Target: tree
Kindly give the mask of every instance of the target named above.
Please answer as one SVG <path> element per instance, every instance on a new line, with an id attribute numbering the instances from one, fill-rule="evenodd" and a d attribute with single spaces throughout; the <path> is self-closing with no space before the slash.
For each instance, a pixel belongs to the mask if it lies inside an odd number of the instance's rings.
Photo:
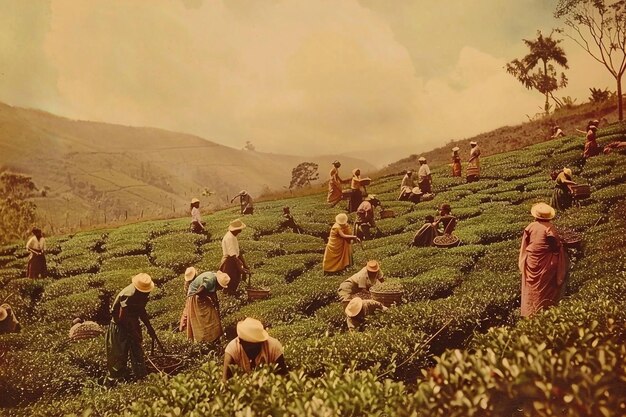
<path id="1" fill-rule="evenodd" d="M 32 202 L 27 200 L 37 189 L 30 176 L 5 171 L 0 174 L 0 242 L 7 242 L 21 238 L 29 229 L 35 221 L 36 211 L 36 205 Z"/>
<path id="2" fill-rule="evenodd" d="M 311 182 L 317 180 L 319 177 L 318 168 L 318 164 L 310 162 L 304 162 L 299 164 L 299 165 L 292 169 L 292 179 L 288 189 L 297 188 L 301 188 L 305 186 L 310 186 Z"/>
<path id="3" fill-rule="evenodd" d="M 584 0 L 560 0 L 554 13 L 554 17 L 564 19 L 565 24 L 573 29 L 573 35 L 565 34 L 573 40 L 594 59 L 604 65 L 615 79 L 617 85 L 618 113 L 619 121 L 623 120 L 622 85 L 622 77 L 626 69 L 626 1 Z"/>
<path id="4" fill-rule="evenodd" d="M 531 52 L 520 60 L 516 59 L 506 64 L 506 71 L 514 76 L 528 89 L 534 89 L 545 95 L 545 101 L 544 110 L 547 115 L 550 110 L 549 98 L 551 98 L 559 105 L 563 104 L 553 94 L 553 92 L 566 86 L 568 81 L 564 73 L 558 74 L 552 62 L 557 64 L 566 69 L 568 68 L 567 60 L 564 50 L 558 45 L 562 40 L 553 38 L 554 29 L 549 36 L 545 37 L 538 31 L 536 40 L 523 40 Z"/>
<path id="5" fill-rule="evenodd" d="M 591 103 L 598 104 L 603 102 L 608 101 L 611 96 L 611 93 L 608 88 L 603 89 L 597 88 L 592 88 L 594 87 L 590 88 L 589 89 L 591 93 L 589 100 Z"/>

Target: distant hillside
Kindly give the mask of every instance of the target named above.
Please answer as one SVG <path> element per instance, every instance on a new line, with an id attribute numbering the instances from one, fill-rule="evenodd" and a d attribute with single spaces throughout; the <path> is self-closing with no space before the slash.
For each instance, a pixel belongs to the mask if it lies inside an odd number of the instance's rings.
<path id="1" fill-rule="evenodd" d="M 40 111 L 13 107 L 0 102 L 0 170 L 9 169 L 31 175 L 39 188 L 48 187 L 47 196 L 35 198 L 43 223 L 56 228 L 70 226 L 95 224 L 122 218 L 159 217 L 182 213 L 188 209 L 188 201 L 194 196 L 200 198 L 204 209 L 223 206 L 227 200 L 242 189 L 246 189 L 254 196 L 267 189 L 281 189 L 291 181 L 291 169 L 301 162 L 310 161 L 320 164 L 320 179 L 325 179 L 325 173 L 336 156 L 302 157 L 238 150 L 191 135 L 144 127 L 131 127 L 101 123 L 71 120 Z M 358 166 L 367 172 L 375 169 L 370 164 L 354 158 L 342 157 L 342 161 L 346 167 Z M 202 195 L 206 189 L 210 194 Z"/>
<path id="2" fill-rule="evenodd" d="M 418 165 L 418 157 L 425 156 L 428 160 L 430 165 L 450 164 L 451 150 L 455 145 L 461 148 L 460 154 L 464 162 L 468 159 L 471 141 L 478 141 L 483 156 L 507 152 L 551 139 L 551 127 L 557 123 L 567 135 L 579 135 L 582 139 L 583 134 L 576 132 L 576 128 L 584 129 L 589 120 L 597 119 L 603 121 L 600 126 L 617 121 L 616 109 L 618 104 L 612 102 L 608 102 L 602 105 L 595 105 L 587 103 L 570 108 L 560 110 L 547 117 L 513 126 L 505 126 L 495 130 L 464 139 L 452 140 L 446 145 L 418 155 L 414 154 L 390 164 L 378 172 L 376 176 L 381 176 L 397 174 L 409 168 L 415 169 Z"/>

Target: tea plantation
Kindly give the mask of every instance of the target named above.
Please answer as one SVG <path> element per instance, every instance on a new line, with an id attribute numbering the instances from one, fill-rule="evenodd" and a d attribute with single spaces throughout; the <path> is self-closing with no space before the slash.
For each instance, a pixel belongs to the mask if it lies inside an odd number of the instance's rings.
<path id="1" fill-rule="evenodd" d="M 397 218 L 378 220 L 380 232 L 375 239 L 354 247 L 355 267 L 340 276 L 322 276 L 321 264 L 325 238 L 339 208 L 329 209 L 322 194 L 295 199 L 257 203 L 256 214 L 242 218 L 248 226 L 238 239 L 253 273 L 253 285 L 271 287 L 271 299 L 247 303 L 243 291 L 238 299 L 219 294 L 226 337 L 212 345 L 191 344 L 176 330 L 184 302 L 182 273 L 187 266 L 214 271 L 221 257 L 220 241 L 230 221 L 240 216 L 235 208 L 203 217 L 211 234 L 205 237 L 187 232 L 189 219 L 149 222 L 49 238 L 48 264 L 53 278 L 38 281 L 21 277 L 27 260 L 22 242 L 0 248 L 0 301 L 8 295 L 24 327 L 22 333 L 0 336 L 0 405 L 4 414 L 20 416 L 73 414 L 77 415 L 354 416 L 626 416 L 626 155 L 617 153 L 582 161 L 583 138 L 568 137 L 482 159 L 482 180 L 470 184 L 450 176 L 448 165 L 433 168 L 435 200 L 416 204 L 396 201 L 401 174 L 379 179 L 367 190 L 378 195 L 386 208 L 395 210 Z M 550 200 L 553 184 L 548 173 L 566 166 L 572 168 L 576 182 L 591 184 L 593 195 L 580 206 L 557 214 L 556 225 L 584 233 L 584 250 L 573 253 L 566 295 L 560 305 L 525 321 L 519 319 L 520 283 L 517 260 L 522 229 L 532 220 L 528 212 L 532 203 Z M 158 284 L 147 305 L 154 327 L 169 352 L 185 357 L 183 370 L 173 378 L 154 374 L 143 381 L 108 387 L 103 384 L 106 369 L 103 337 L 74 343 L 67 342 L 67 332 L 75 315 L 107 324 L 112 298 L 140 271 L 148 272 Z M 404 302 L 370 319 L 365 331 L 349 333 L 336 293 L 339 283 L 371 258 L 378 259 L 386 276 L 405 288 Z M 234 336 L 236 321 L 250 315 L 263 321 L 284 346 L 289 376 L 277 376 L 265 369 L 221 383 L 223 346 Z M 464 244 L 448 249 L 407 247 L 425 217 L 447 201 L 459 219 L 456 233 Z M 289 205 L 304 234 L 279 229 L 283 205 Z M 613 125 L 599 131 L 600 145 L 625 137 L 626 125 Z"/>

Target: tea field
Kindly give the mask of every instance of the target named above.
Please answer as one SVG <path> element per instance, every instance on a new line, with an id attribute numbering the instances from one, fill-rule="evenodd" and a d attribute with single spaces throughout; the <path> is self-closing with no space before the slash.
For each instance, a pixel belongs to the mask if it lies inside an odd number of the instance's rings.
<path id="1" fill-rule="evenodd" d="M 626 155 L 617 153 L 582 161 L 583 137 L 567 137 L 508 153 L 482 158 L 482 180 L 470 184 L 450 176 L 449 166 L 433 167 L 435 200 L 416 204 L 396 201 L 402 173 L 379 178 L 369 189 L 398 217 L 377 221 L 380 231 L 374 239 L 354 247 L 355 266 L 341 275 L 323 277 L 321 264 L 326 236 L 340 207 L 328 208 L 323 194 L 257 204 L 255 214 L 242 218 L 248 226 L 239 237 L 240 245 L 253 272 L 253 285 L 270 287 L 271 299 L 247 303 L 243 290 L 238 298 L 219 294 L 226 337 L 212 345 L 189 343 L 177 329 L 184 302 L 182 271 L 191 264 L 200 270 L 215 270 L 221 257 L 220 241 L 230 221 L 240 216 L 235 208 L 204 216 L 210 234 L 203 236 L 187 232 L 189 219 L 148 222 L 49 238 L 48 263 L 52 278 L 37 280 L 22 278 L 27 256 L 22 242 L 0 248 L 0 301 L 8 296 L 24 326 L 21 334 L 0 335 L 0 409 L 4 414 L 19 416 L 53 415 L 232 416 L 624 416 L 626 411 Z M 522 230 L 531 221 L 530 206 L 537 201 L 549 201 L 552 191 L 551 170 L 566 167 L 573 169 L 575 182 L 591 184 L 592 196 L 578 207 L 557 214 L 556 225 L 583 233 L 584 250 L 572 253 L 566 296 L 560 305 L 525 321 L 519 318 L 520 282 L 517 260 Z M 66 338 L 75 315 L 107 324 L 112 298 L 140 271 L 149 273 L 157 283 L 147 307 L 155 329 L 168 351 L 185 357 L 183 370 L 173 378 L 154 374 L 143 381 L 109 387 L 103 384 L 106 369 L 103 337 L 70 344 Z M 247 315 L 260 319 L 283 344 L 290 373 L 283 378 L 264 369 L 221 383 L 223 348 L 235 334 L 235 323 Z M 404 302 L 369 319 L 365 331 L 349 333 L 336 292 L 340 282 L 363 266 L 369 258 L 378 259 L 389 282 L 404 286 Z M 451 249 L 411 248 L 407 245 L 425 217 L 446 201 L 459 219 L 456 233 L 464 244 Z M 303 235 L 280 229 L 282 206 L 287 205 L 304 231 Z M 626 123 L 599 130 L 601 145 L 626 137 Z"/>

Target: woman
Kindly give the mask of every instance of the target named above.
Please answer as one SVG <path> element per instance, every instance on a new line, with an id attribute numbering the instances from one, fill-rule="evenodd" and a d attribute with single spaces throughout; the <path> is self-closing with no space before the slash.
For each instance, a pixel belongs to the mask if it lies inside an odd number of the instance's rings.
<path id="1" fill-rule="evenodd" d="M 185 281 L 189 282 L 185 306 L 186 322 L 186 333 L 188 339 L 198 342 L 212 342 L 218 339 L 223 334 L 219 312 L 219 303 L 216 291 L 228 287 L 230 279 L 226 273 L 220 271 L 214 272 L 208 271 L 196 276 L 197 270 L 191 266 L 185 273 Z"/>
<path id="2" fill-rule="evenodd" d="M 531 213 L 536 220 L 525 228 L 522 239 L 518 264 L 522 275 L 521 290 L 521 317 L 528 317 L 544 308 L 557 304 L 565 281 L 568 265 L 567 255 L 554 225 L 549 221 L 555 217 L 555 210 L 550 206 L 544 203 L 538 203 L 531 207 Z"/>
<path id="3" fill-rule="evenodd" d="M 200 202 L 197 198 L 193 198 L 190 205 L 191 213 L 191 224 L 190 228 L 193 233 L 201 234 L 205 232 L 204 226 L 202 222 L 199 208 Z"/>
<path id="4" fill-rule="evenodd" d="M 460 177 L 462 176 L 462 172 L 461 159 L 459 153 L 460 148 L 459 147 L 455 147 L 453 148 L 452 149 L 452 176 L 455 177 Z"/>
<path id="5" fill-rule="evenodd" d="M 362 291 L 369 291 L 369 288 L 378 282 L 384 282 L 384 275 L 377 260 L 371 260 L 367 262 L 366 266 L 340 284 L 338 292 L 341 302 L 345 305 L 357 294 Z"/>
<path id="6" fill-rule="evenodd" d="M 350 227 L 348 224 L 348 216 L 344 213 L 339 213 L 335 219 L 335 223 L 331 228 L 323 259 L 323 269 L 324 273 L 339 272 L 352 265 L 352 249 L 351 242 L 354 240 L 360 242 L 357 236 L 353 235 Z"/>
<path id="7" fill-rule="evenodd" d="M 596 137 L 597 126 L 591 124 L 587 133 L 583 154 L 583 158 L 586 159 L 600 154 L 601 150 L 597 142 Z"/>
<path id="8" fill-rule="evenodd" d="M 32 232 L 33 236 L 27 241 L 26 248 L 29 253 L 29 257 L 27 269 L 27 276 L 30 278 L 47 278 L 47 268 L 45 255 L 46 247 L 46 243 L 41 230 L 37 227 L 33 227 Z"/>
<path id="9" fill-rule="evenodd" d="M 361 179 L 360 174 L 361 174 L 360 169 L 357 168 L 352 171 L 351 187 L 350 196 L 348 207 L 348 212 L 350 213 L 356 211 L 363 200 L 363 191 L 361 183 Z"/>
<path id="10" fill-rule="evenodd" d="M 342 184 L 346 184 L 350 182 L 350 180 L 342 180 L 339 175 L 338 170 L 341 166 L 341 163 L 338 161 L 333 161 L 333 167 L 330 172 L 329 176 L 328 191 L 327 201 L 330 205 L 330 207 L 333 207 L 343 199 Z"/>
<path id="11" fill-rule="evenodd" d="M 439 209 L 439 216 L 435 219 L 431 216 L 426 216 L 424 224 L 416 233 L 411 244 L 412 246 L 423 247 L 432 246 L 435 237 L 445 234 L 452 234 L 456 226 L 457 221 L 456 217 L 451 214 L 451 206 L 448 204 L 442 204 Z"/>
<path id="12" fill-rule="evenodd" d="M 249 317 L 237 323 L 237 338 L 233 339 L 226 347 L 224 356 L 223 377 L 224 382 L 232 376 L 230 365 L 236 365 L 248 373 L 262 364 L 269 364 L 273 363 L 277 364 L 279 374 L 286 374 L 286 367 L 283 354 L 284 350 L 281 344 L 277 339 L 270 337 L 260 321 Z"/>
<path id="13" fill-rule="evenodd" d="M 480 177 L 480 156 L 481 152 L 476 142 L 472 141 L 470 144 L 471 148 L 470 152 L 470 156 L 466 173 L 467 177 L 466 178 L 468 183 L 478 181 Z"/>
<path id="14" fill-rule="evenodd" d="M 230 295 L 236 295 L 239 284 L 242 279 L 245 280 L 250 271 L 240 250 L 239 243 L 237 237 L 246 226 L 240 219 L 236 219 L 229 224 L 228 230 L 225 234 L 221 243 L 223 256 L 219 266 L 219 270 L 225 273 L 230 277 L 230 281 L 228 287 L 224 292 Z"/>
<path id="15" fill-rule="evenodd" d="M 561 173 L 559 173 L 555 180 L 555 185 L 551 201 L 552 207 L 559 210 L 564 210 L 570 208 L 572 204 L 572 197 L 570 187 L 568 186 L 577 184 L 572 179 L 572 171 L 568 168 L 564 168 Z"/>
<path id="16" fill-rule="evenodd" d="M 230 200 L 231 204 L 238 196 L 240 199 L 240 211 L 242 215 L 248 214 L 252 215 L 254 211 L 253 202 L 252 197 L 244 190 L 242 190 Z"/>

